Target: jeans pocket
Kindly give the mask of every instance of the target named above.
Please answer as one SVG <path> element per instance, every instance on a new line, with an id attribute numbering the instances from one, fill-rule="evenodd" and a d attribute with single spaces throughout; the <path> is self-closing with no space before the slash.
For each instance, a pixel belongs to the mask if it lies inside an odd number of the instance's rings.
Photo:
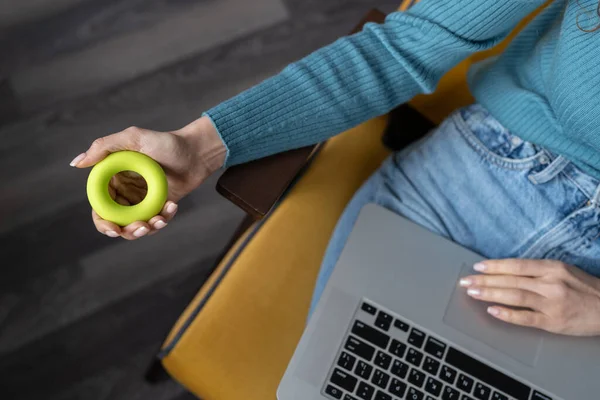
<path id="1" fill-rule="evenodd" d="M 481 155 L 486 160 L 503 168 L 510 169 L 530 169 L 542 163 L 548 162 L 542 158 L 546 156 L 542 148 L 530 142 L 523 140 L 509 131 L 486 110 L 483 106 L 476 104 L 458 110 L 454 115 L 454 121 L 459 131 L 471 147 Z"/>

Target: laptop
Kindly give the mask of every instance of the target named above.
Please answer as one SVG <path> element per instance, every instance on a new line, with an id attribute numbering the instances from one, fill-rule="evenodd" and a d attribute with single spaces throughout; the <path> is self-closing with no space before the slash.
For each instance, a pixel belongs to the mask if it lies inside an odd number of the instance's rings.
<path id="1" fill-rule="evenodd" d="M 369 204 L 363 208 L 324 293 L 306 328 L 279 386 L 277 396 L 279 400 L 434 400 L 600 400 L 600 337 L 581 338 L 556 335 L 538 330 L 509 325 L 486 314 L 486 304 L 470 299 L 458 284 L 460 278 L 474 273 L 471 266 L 482 257 L 379 206 Z"/>

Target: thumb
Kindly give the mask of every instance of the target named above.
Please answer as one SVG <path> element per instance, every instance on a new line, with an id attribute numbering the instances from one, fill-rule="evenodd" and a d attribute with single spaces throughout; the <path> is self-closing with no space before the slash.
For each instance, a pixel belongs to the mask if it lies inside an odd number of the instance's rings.
<path id="1" fill-rule="evenodd" d="M 139 151 L 140 147 L 141 128 L 132 127 L 122 131 L 111 135 L 96 139 L 87 151 L 76 157 L 70 164 L 72 167 L 83 168 L 89 167 L 97 163 L 106 157 L 111 153 L 124 150 Z"/>

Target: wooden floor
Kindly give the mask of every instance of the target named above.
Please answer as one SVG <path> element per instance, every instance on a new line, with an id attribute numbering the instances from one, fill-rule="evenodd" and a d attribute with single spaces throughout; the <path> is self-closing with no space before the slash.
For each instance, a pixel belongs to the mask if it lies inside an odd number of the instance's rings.
<path id="1" fill-rule="evenodd" d="M 215 176 L 181 203 L 177 219 L 161 234 L 132 243 L 97 235 L 90 221 L 84 186 L 87 174 L 68 167 L 69 161 L 89 145 L 94 138 L 134 125 L 160 130 L 175 129 L 200 116 L 202 111 L 273 74 L 292 61 L 348 32 L 371 7 L 391 12 L 398 1 L 379 0 L 1 0 L 0 11 L 0 398 L 12 400 L 40 399 L 53 400 L 182 400 L 194 398 L 173 382 L 152 386 L 143 381 L 143 373 L 173 322 L 204 281 L 215 260 L 242 217 L 242 213 L 214 192 Z"/>

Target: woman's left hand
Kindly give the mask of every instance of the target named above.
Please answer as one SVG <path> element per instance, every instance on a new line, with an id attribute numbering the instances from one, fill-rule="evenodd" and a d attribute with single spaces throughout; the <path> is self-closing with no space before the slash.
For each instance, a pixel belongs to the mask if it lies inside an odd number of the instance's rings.
<path id="1" fill-rule="evenodd" d="M 483 274 L 464 277 L 460 281 L 460 285 L 467 288 L 467 292 L 473 299 L 499 304 L 488 307 L 488 313 L 499 319 L 512 324 L 533 327 L 556 333 L 577 336 L 591 336 L 600 335 L 600 279 L 594 277 L 577 268 L 558 261 L 546 260 L 505 259 L 501 260 L 488 260 L 474 265 L 474 269 Z"/>

